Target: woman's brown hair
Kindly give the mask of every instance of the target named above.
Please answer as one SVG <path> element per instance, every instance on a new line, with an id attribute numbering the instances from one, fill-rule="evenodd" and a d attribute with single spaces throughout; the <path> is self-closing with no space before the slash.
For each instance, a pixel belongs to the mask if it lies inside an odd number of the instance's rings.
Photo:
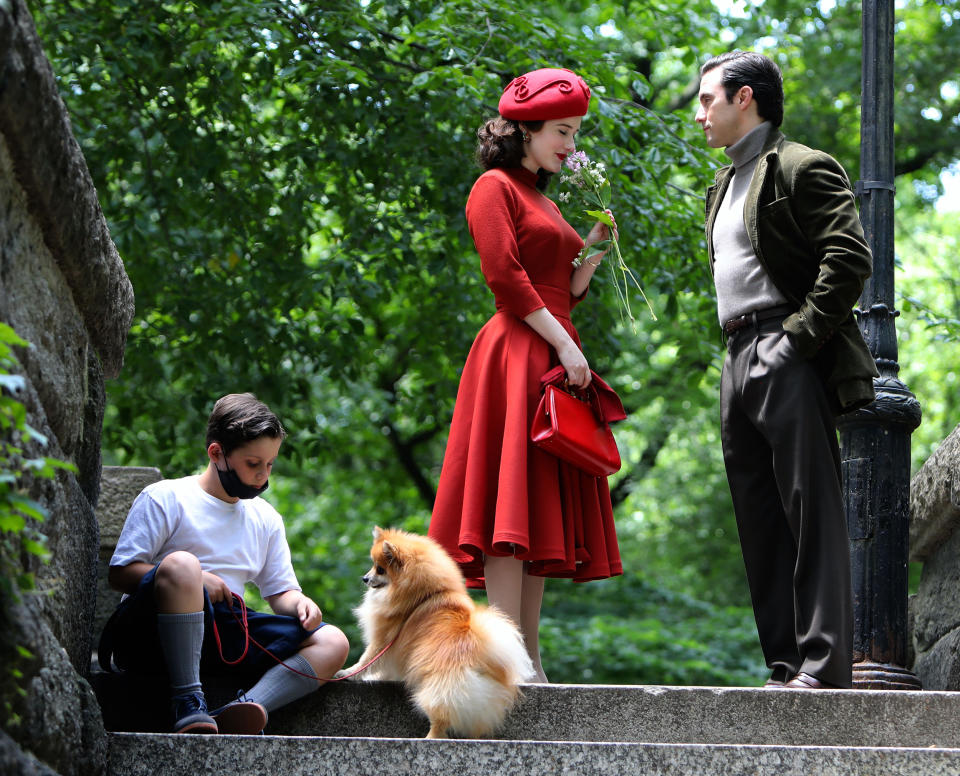
<path id="1" fill-rule="evenodd" d="M 476 160 L 486 170 L 497 168 L 516 168 L 521 166 L 524 155 L 523 131 L 518 121 L 497 116 L 485 122 L 477 132 L 479 142 L 476 152 Z M 540 169 L 538 173 L 537 189 L 544 190 L 551 174 Z M 524 121 L 524 128 L 530 132 L 539 132 L 544 125 L 544 121 Z"/>

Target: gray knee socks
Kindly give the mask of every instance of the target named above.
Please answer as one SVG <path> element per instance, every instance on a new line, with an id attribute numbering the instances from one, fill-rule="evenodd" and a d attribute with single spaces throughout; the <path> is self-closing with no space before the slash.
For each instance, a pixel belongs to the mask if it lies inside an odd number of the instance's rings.
<path id="1" fill-rule="evenodd" d="M 157 614 L 158 635 L 165 659 L 173 696 L 201 690 L 199 669 L 204 630 L 204 611 L 179 614 Z"/>
<path id="2" fill-rule="evenodd" d="M 314 679 L 316 675 L 309 662 L 298 653 L 285 661 L 283 665 L 275 665 L 267 671 L 256 685 L 244 694 L 247 700 L 261 704 L 270 712 L 306 695 L 319 687 L 321 683 Z M 289 670 L 286 665 L 309 676 L 302 676 Z"/>

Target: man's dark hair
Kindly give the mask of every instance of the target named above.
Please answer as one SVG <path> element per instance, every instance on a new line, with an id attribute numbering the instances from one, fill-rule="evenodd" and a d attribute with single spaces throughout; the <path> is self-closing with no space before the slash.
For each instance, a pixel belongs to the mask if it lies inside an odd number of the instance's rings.
<path id="1" fill-rule="evenodd" d="M 722 82 L 728 102 L 732 102 L 733 97 L 742 86 L 747 85 L 752 88 L 760 117 L 771 122 L 774 127 L 782 125 L 784 106 L 783 84 L 781 70 L 773 61 L 761 54 L 736 50 L 713 57 L 704 64 L 700 71 L 701 78 L 709 71 L 719 67 L 723 68 Z"/>
<path id="2" fill-rule="evenodd" d="M 216 402 L 208 420 L 206 436 L 207 447 L 214 441 L 219 442 L 225 455 L 254 440 L 264 436 L 283 439 L 287 434 L 278 418 L 265 404 L 249 393 L 225 395 Z"/>

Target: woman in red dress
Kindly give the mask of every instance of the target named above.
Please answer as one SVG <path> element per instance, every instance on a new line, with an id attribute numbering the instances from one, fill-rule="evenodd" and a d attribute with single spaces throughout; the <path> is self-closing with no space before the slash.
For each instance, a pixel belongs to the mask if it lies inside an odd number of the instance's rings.
<path id="1" fill-rule="evenodd" d="M 569 312 L 582 298 L 605 252 L 589 253 L 589 246 L 609 238 L 609 228 L 598 222 L 583 240 L 541 190 L 575 147 L 575 136 L 588 107 L 590 90 L 580 77 L 568 70 L 546 68 L 518 77 L 507 86 L 499 103 L 500 117 L 489 121 L 479 130 L 478 160 L 486 170 L 476 181 L 466 204 L 467 222 L 481 260 L 481 271 L 494 296 L 497 311 L 478 333 L 463 369 L 429 532 L 458 562 L 470 587 L 486 587 L 489 601 L 513 618 L 521 630 L 540 682 L 547 681 L 540 662 L 538 632 L 545 577 L 564 577 L 579 581 L 607 578 L 622 572 L 607 481 L 582 472 L 530 444 L 530 429 L 541 391 L 540 376 L 561 363 L 572 386 L 587 387 L 592 377 Z"/>

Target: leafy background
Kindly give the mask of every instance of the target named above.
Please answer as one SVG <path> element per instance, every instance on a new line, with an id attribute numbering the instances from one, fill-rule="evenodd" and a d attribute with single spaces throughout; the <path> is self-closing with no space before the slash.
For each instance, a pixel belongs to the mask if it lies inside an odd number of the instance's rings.
<path id="1" fill-rule="evenodd" d="M 620 326 L 609 278 L 601 274 L 576 317 L 591 365 L 615 385 L 631 415 L 617 430 L 625 467 L 611 481 L 626 575 L 603 583 L 548 583 L 542 631 L 545 666 L 553 681 L 714 684 L 759 684 L 764 678 L 719 449 L 716 395 L 722 349 L 702 235 L 702 193 L 723 156 L 706 149 L 693 122 L 699 62 L 730 47 L 759 48 L 775 58 L 786 74 L 787 135 L 835 154 L 855 178 L 859 165 L 860 4 L 849 0 L 714 3 L 703 0 L 534 4 L 531 0 L 367 1 L 32 0 L 29 4 L 99 192 L 100 201 L 138 297 L 122 376 L 109 385 L 103 450 L 105 463 L 158 466 L 167 477 L 191 473 L 203 466 L 203 425 L 213 401 L 226 392 L 251 390 L 277 410 L 291 433 L 268 497 L 284 514 L 301 583 L 360 649 L 350 610 L 361 597 L 370 530 L 375 523 L 426 531 L 461 366 L 474 334 L 493 309 L 463 217 L 463 205 L 478 171 L 472 160 L 476 131 L 512 75 L 543 65 L 575 68 L 594 88 L 595 101 L 580 137 L 581 149 L 608 164 L 624 254 L 658 311 L 655 324 L 640 311 L 637 334 Z M 959 232 L 954 215 L 935 210 L 942 170 L 957 161 L 960 131 L 956 57 L 936 53 L 960 51 L 960 11 L 934 0 L 903 0 L 897 8 L 896 113 L 899 328 L 903 377 L 922 403 L 926 420 L 914 435 L 914 469 L 958 422 L 956 344 L 960 331 L 960 294 L 953 267 Z M 589 226 L 572 207 L 567 218 L 584 231 Z"/>

